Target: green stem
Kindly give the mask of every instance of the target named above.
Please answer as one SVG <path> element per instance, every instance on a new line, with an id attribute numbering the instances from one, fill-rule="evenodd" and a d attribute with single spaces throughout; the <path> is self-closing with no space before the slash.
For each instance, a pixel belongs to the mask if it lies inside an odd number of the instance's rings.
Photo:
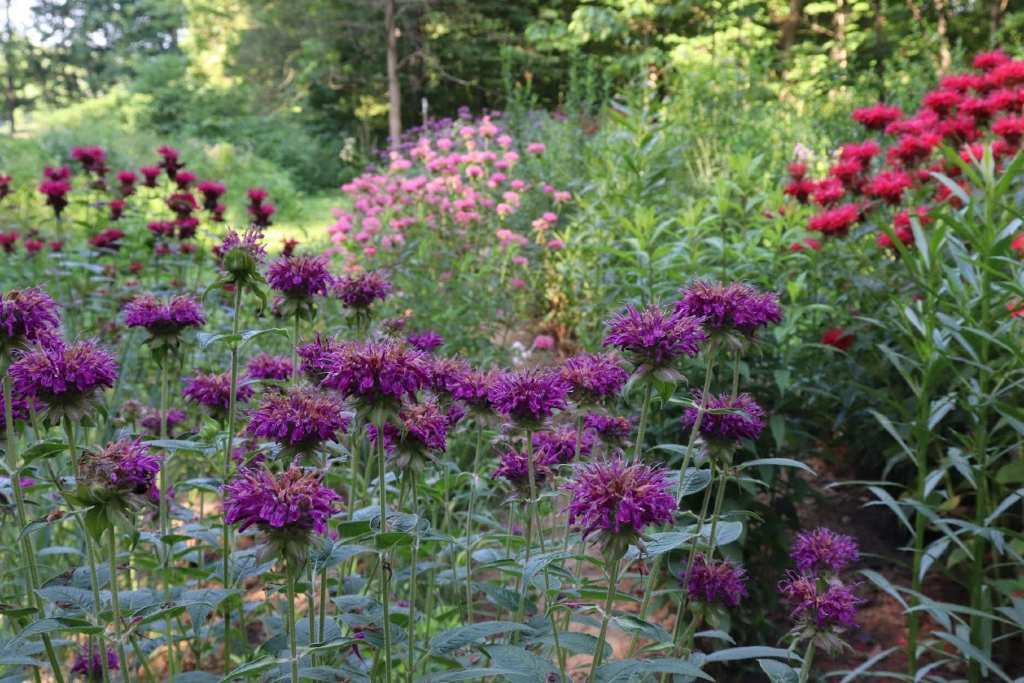
<path id="1" fill-rule="evenodd" d="M 413 683 L 415 667 L 415 623 L 417 588 L 417 572 L 419 545 L 418 535 L 413 538 L 409 585 L 409 611 L 407 637 L 406 675 L 407 683 Z M 418 500 L 416 476 L 416 471 L 414 467 L 409 467 L 408 473 L 413 500 L 413 513 L 418 515 Z"/>
<path id="2" fill-rule="evenodd" d="M 383 624 L 385 679 L 386 683 L 392 683 L 392 649 L 390 615 L 390 603 L 389 587 L 391 572 L 385 552 L 381 557 L 380 598 L 383 611 Z M 376 443 L 378 470 L 379 534 L 386 533 L 387 523 L 386 480 L 386 457 L 384 445 L 384 433 L 385 421 L 381 415 L 377 421 L 377 434 Z"/>
<path id="3" fill-rule="evenodd" d="M 692 461 L 696 443 L 707 407 L 707 402 L 710 390 L 716 354 L 716 346 L 711 346 L 707 353 L 705 379 L 696 417 L 689 437 L 685 454 L 680 470 L 679 480 L 676 497 L 681 507 L 683 497 L 687 471 Z"/>
<path id="4" fill-rule="evenodd" d="M 642 454 L 649 409 L 653 388 L 653 382 L 650 378 L 646 378 L 643 401 L 641 405 L 641 409 L 636 440 L 634 446 L 633 461 L 638 463 Z"/>
<path id="5" fill-rule="evenodd" d="M 13 422 L 12 405 L 12 391 L 10 377 L 5 373 L 3 380 L 4 419 L 6 442 L 6 456 L 16 507 L 19 529 L 26 529 L 28 522 L 24 493 L 20 485 L 17 436 Z M 36 592 L 41 585 L 36 557 L 31 534 L 24 534 L 21 544 L 28 568 L 27 585 L 29 597 L 37 609 L 40 619 L 46 615 L 42 599 Z M 63 683 L 63 676 L 58 658 L 49 635 L 43 633 L 42 640 L 56 683 Z"/>
<path id="6" fill-rule="evenodd" d="M 291 358 L 292 366 L 292 383 L 298 383 L 299 379 L 299 372 L 298 349 L 300 338 L 301 318 L 299 310 L 297 309 L 294 316 L 293 339 Z"/>
<path id="7" fill-rule="evenodd" d="M 120 670 L 123 683 L 130 683 L 128 668 L 128 663 L 124 646 L 117 576 L 118 576 L 117 561 L 117 547 L 116 530 L 112 525 L 108 530 L 110 539 L 109 546 L 109 561 L 111 597 L 115 636 L 120 664 Z"/>
<path id="8" fill-rule="evenodd" d="M 688 552 L 687 564 L 683 574 L 684 580 L 689 576 L 694 564 L 697 552 L 697 546 L 702 537 L 702 532 L 706 519 L 711 497 L 713 481 L 709 481 L 707 488 L 706 488 L 696 526 L 696 532 L 691 539 Z M 681 592 L 681 601 L 680 610 L 685 611 L 685 607 L 688 600 L 688 594 L 685 590 Z"/>
<path id="9" fill-rule="evenodd" d="M 236 401 L 239 368 L 238 347 L 237 342 L 232 342 L 230 352 L 230 391 L 222 469 L 222 482 L 226 485 L 232 474 L 232 453 L 235 425 Z M 231 531 L 226 519 L 222 519 L 222 581 L 224 589 L 231 590 L 230 565 Z M 224 673 L 230 672 L 233 668 L 231 660 L 231 600 L 224 600 Z M 236 282 L 233 300 L 232 327 L 233 338 L 237 339 L 239 335 L 242 285 Z M 244 611 L 244 606 L 239 609 Z"/>
<path id="10" fill-rule="evenodd" d="M 645 587 L 638 616 L 640 620 L 646 621 L 650 607 L 654 589 L 663 560 L 664 554 L 659 554 L 655 559 L 652 565 L 645 582 Z M 631 638 L 630 645 L 628 651 L 628 657 L 631 658 L 635 653 L 639 639 L 639 633 L 635 632 Z"/>
<path id="11" fill-rule="evenodd" d="M 717 527 L 720 516 L 728 478 L 726 471 L 724 469 L 719 472 L 719 481 L 714 510 L 713 512 L 709 540 L 708 561 L 712 560 L 717 546 Z"/>
<path id="12" fill-rule="evenodd" d="M 164 573 L 164 600 L 170 602 L 171 598 L 171 583 L 169 572 L 173 550 L 173 543 L 165 540 L 170 534 L 169 511 L 170 490 L 169 475 L 171 452 L 167 452 L 161 465 L 159 473 L 159 493 L 158 510 L 162 555 L 161 562 Z M 167 366 L 169 359 L 165 356 L 159 362 L 160 383 L 159 414 L 161 439 L 168 439 L 167 418 L 168 371 Z M 169 666 L 172 672 L 177 671 L 176 660 L 177 662 L 176 649 L 173 645 L 172 620 L 165 620 L 166 638 L 169 650 Z M 114 581 L 113 574 L 110 581 Z"/>
<path id="13" fill-rule="evenodd" d="M 465 538 L 466 536 L 466 573 L 465 596 L 467 608 L 467 624 L 473 624 L 473 602 L 472 563 L 473 541 L 472 543 L 473 521 L 477 484 L 476 480 L 482 447 L 483 430 L 482 423 L 478 420 L 476 425 L 477 431 L 476 441 L 470 485 L 471 489 L 467 510 Z"/>
<path id="14" fill-rule="evenodd" d="M 588 683 L 592 683 L 595 678 L 596 672 L 602 661 L 605 647 L 605 641 L 613 608 L 619 570 L 620 560 L 616 559 L 607 567 L 608 579 L 608 585 L 601 625 L 589 674 L 587 679 Z"/>
<path id="15" fill-rule="evenodd" d="M 813 639 L 809 641 L 809 642 L 803 658 L 803 662 L 800 670 L 798 679 L 799 683 L 808 683 L 812 672 L 813 661 L 815 652 L 815 647 Z"/>
<path id="16" fill-rule="evenodd" d="M 309 639 L 312 643 L 316 633 L 315 585 L 312 563 L 307 563 L 307 578 L 309 582 L 309 592 L 307 595 L 307 614 L 309 626 Z"/>
<path id="17" fill-rule="evenodd" d="M 291 683 L 299 683 L 299 662 L 298 657 L 297 634 L 295 603 L 295 597 L 296 593 L 295 584 L 297 571 L 289 562 L 286 568 L 287 580 L 288 624 L 290 655 L 290 677 Z"/>

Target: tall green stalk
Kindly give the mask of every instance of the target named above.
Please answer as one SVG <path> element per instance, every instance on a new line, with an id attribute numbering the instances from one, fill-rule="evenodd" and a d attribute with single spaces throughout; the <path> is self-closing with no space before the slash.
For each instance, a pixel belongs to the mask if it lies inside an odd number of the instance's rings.
<path id="1" fill-rule="evenodd" d="M 286 572 L 288 612 L 288 625 L 290 656 L 290 683 L 300 683 L 297 638 L 297 626 L 295 603 L 296 591 L 295 584 L 298 571 L 289 560 L 286 567 Z"/>
<path id="2" fill-rule="evenodd" d="M 621 559 L 616 559 L 606 565 L 608 584 L 601 625 L 589 674 L 587 679 L 588 683 L 593 683 L 598 668 L 602 662 L 608 628 L 612 613 Z"/>
<path id="3" fill-rule="evenodd" d="M 379 584 L 380 590 L 379 595 L 383 612 L 383 623 L 385 678 L 386 683 L 392 683 L 392 643 L 390 617 L 390 582 L 391 572 L 385 551 L 382 550 L 380 579 Z M 375 441 L 377 454 L 378 474 L 379 519 L 379 533 L 384 534 L 387 528 L 386 473 L 386 455 L 384 445 L 384 434 L 385 420 L 381 414 L 377 422 L 377 437 Z"/>
<path id="4" fill-rule="evenodd" d="M 636 441 L 634 445 L 633 458 L 633 462 L 639 462 L 643 450 L 646 428 L 649 417 L 649 411 L 653 388 L 653 381 L 649 377 L 645 379 L 644 396 L 642 401 Z"/>
<path id="5" fill-rule="evenodd" d="M 5 371 L 2 381 L 3 385 L 4 419 L 6 442 L 6 456 L 16 508 L 19 530 L 19 534 L 27 527 L 28 523 L 24 494 L 20 485 L 17 436 L 13 422 L 11 381 Z M 26 584 L 29 599 L 35 606 L 41 619 L 46 615 L 42 598 L 35 592 L 41 587 L 36 556 L 31 534 L 24 534 L 21 541 L 22 551 L 25 555 L 28 571 Z M 42 634 L 42 640 L 56 683 L 63 683 L 63 673 L 49 634 Z"/>
<path id="6" fill-rule="evenodd" d="M 235 429 L 236 398 L 239 370 L 238 345 L 237 341 L 240 330 L 240 313 L 242 293 L 242 286 L 236 282 L 233 300 L 232 325 L 232 341 L 230 347 L 230 385 L 227 424 L 222 467 L 222 482 L 226 485 L 232 474 L 232 451 Z M 222 578 L 223 586 L 227 591 L 231 588 L 230 564 L 231 531 L 225 517 L 222 528 Z M 231 661 L 231 611 L 230 599 L 224 601 L 224 660 L 225 674 L 233 669 Z"/>
<path id="7" fill-rule="evenodd" d="M 117 644 L 117 651 L 119 659 L 121 676 L 123 683 L 130 683 L 126 653 L 124 645 L 119 596 L 117 562 L 117 548 L 116 529 L 112 526 L 108 529 L 109 537 L 109 564 L 111 597 L 115 637 Z"/>
<path id="8" fill-rule="evenodd" d="M 419 537 L 418 532 L 413 539 L 409 586 L 409 609 L 407 642 L 406 675 L 407 683 L 413 683 L 415 667 L 415 623 L 417 588 L 417 571 L 419 547 Z M 413 514 L 418 514 L 418 499 L 416 475 L 416 467 L 409 467 L 408 472 L 413 501 Z"/>
<path id="9" fill-rule="evenodd" d="M 465 531 L 466 543 L 466 567 L 465 596 L 467 608 L 467 624 L 473 623 L 473 596 L 472 571 L 472 559 L 473 545 L 472 541 L 473 527 L 473 518 L 476 494 L 476 480 L 482 447 L 483 427 L 478 417 L 476 428 L 477 434 L 473 462 L 470 496 L 467 508 L 466 527 Z"/>

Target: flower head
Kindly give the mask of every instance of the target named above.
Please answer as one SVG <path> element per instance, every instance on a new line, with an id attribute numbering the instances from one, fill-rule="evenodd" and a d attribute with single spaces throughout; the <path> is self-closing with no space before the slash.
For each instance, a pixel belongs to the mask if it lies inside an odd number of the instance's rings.
<path id="1" fill-rule="evenodd" d="M 791 554 L 798 569 L 803 573 L 814 574 L 825 569 L 837 573 L 859 559 L 859 551 L 857 543 L 852 537 L 834 532 L 824 527 L 820 527 L 811 531 L 803 531 L 798 533 L 794 541 Z"/>
<path id="2" fill-rule="evenodd" d="M 852 118 L 869 130 L 881 130 L 890 124 L 900 119 L 903 114 L 899 107 L 879 103 L 868 107 L 855 109 L 852 114 Z"/>
<path id="3" fill-rule="evenodd" d="M 344 412 L 340 401 L 326 393 L 312 388 L 299 386 L 290 388 L 284 393 L 266 393 L 257 408 L 250 412 L 250 420 L 246 431 L 254 436 L 275 441 L 287 447 L 306 452 L 314 449 L 322 442 L 337 440 L 338 434 L 346 432 L 350 420 Z"/>
<path id="4" fill-rule="evenodd" d="M 598 532 L 610 543 L 614 537 L 624 536 L 630 543 L 636 540 L 648 525 L 671 522 L 677 504 L 665 471 L 637 462 L 630 463 L 618 456 L 608 460 L 592 462 L 577 469 L 572 479 L 565 486 L 572 496 L 568 509 L 569 523 L 582 527 L 584 538 Z"/>
<path id="5" fill-rule="evenodd" d="M 120 240 L 126 235 L 123 231 L 113 228 L 101 231 L 89 238 L 89 244 L 97 249 L 113 251 L 117 251 L 121 248 Z"/>
<path id="6" fill-rule="evenodd" d="M 157 409 L 148 409 L 141 418 L 140 425 L 148 432 L 153 435 L 160 435 L 162 428 L 162 417 L 161 412 Z M 183 410 L 171 408 L 165 411 L 166 427 L 168 437 L 173 436 L 174 429 L 186 420 L 187 415 Z"/>
<path id="7" fill-rule="evenodd" d="M 55 338 L 21 353 L 9 369 L 13 382 L 14 391 L 23 396 L 39 399 L 51 410 L 67 411 L 77 416 L 98 391 L 113 386 L 117 378 L 117 365 L 112 355 L 102 349 L 95 340 L 80 341 L 68 346 Z"/>
<path id="8" fill-rule="evenodd" d="M 31 287 L 19 290 L 10 290 L 0 295 L 0 336 L 0 350 L 7 350 L 26 343 L 54 337 L 58 330 L 60 321 L 57 305 L 49 295 L 39 288 Z"/>
<path id="9" fill-rule="evenodd" d="M 260 353 L 249 360 L 246 366 L 246 375 L 252 379 L 273 380 L 286 380 L 290 378 L 293 372 L 292 360 L 284 356 L 275 356 L 265 353 Z"/>
<path id="10" fill-rule="evenodd" d="M 492 473 L 492 477 L 500 477 L 507 480 L 511 484 L 520 492 L 527 492 L 529 485 L 529 466 L 526 454 L 516 450 L 506 449 L 499 456 L 499 465 Z M 552 475 L 551 469 L 547 464 L 535 459 L 534 468 L 534 481 L 538 487 L 543 485 Z"/>
<path id="11" fill-rule="evenodd" d="M 71 185 L 69 181 L 65 180 L 52 180 L 44 180 L 38 187 L 39 192 L 46 196 L 46 204 L 50 206 L 53 210 L 58 219 L 68 204 L 67 195 L 71 190 Z"/>
<path id="12" fill-rule="evenodd" d="M 854 224 L 860 219 L 861 209 L 857 204 L 849 203 L 822 212 L 812 217 L 808 223 L 808 230 L 816 232 L 820 232 L 826 236 L 845 235 Z"/>
<path id="13" fill-rule="evenodd" d="M 178 337 L 186 328 L 202 326 L 206 321 L 199 303 L 191 297 L 184 295 L 178 295 L 162 300 L 151 294 L 142 294 L 129 302 L 124 308 L 124 316 L 125 324 L 130 327 L 141 327 L 147 330 L 153 338 L 169 338 Z"/>
<path id="14" fill-rule="evenodd" d="M 328 269 L 328 259 L 322 256 L 294 255 L 279 258 L 271 263 L 267 272 L 267 281 L 272 288 L 282 293 L 286 298 L 306 300 L 318 295 L 325 295 L 332 278 Z"/>
<path id="15" fill-rule="evenodd" d="M 536 461 L 551 465 L 558 464 L 567 464 L 573 461 L 578 453 L 582 456 L 587 456 L 591 453 L 594 443 L 594 434 L 587 430 L 583 430 L 577 435 L 576 429 L 572 426 L 564 426 L 550 430 L 534 432 L 532 439 L 532 445 Z"/>
<path id="16" fill-rule="evenodd" d="M 414 332 L 407 335 L 406 340 L 413 348 L 426 353 L 432 352 L 439 348 L 444 342 L 444 338 L 439 334 L 432 330 L 427 330 L 420 332 Z"/>
<path id="17" fill-rule="evenodd" d="M 80 483 L 94 490 L 101 489 L 111 494 L 127 494 L 146 495 L 153 486 L 160 468 L 160 458 L 152 454 L 147 446 L 140 440 L 122 439 L 95 450 L 85 452 L 82 457 L 77 478 Z"/>
<path id="18" fill-rule="evenodd" d="M 462 402 L 469 408 L 477 413 L 488 413 L 492 410 L 489 398 L 491 386 L 498 375 L 494 372 L 468 369 L 464 372 L 450 374 L 446 381 L 447 388 L 453 398 Z"/>
<path id="19" fill-rule="evenodd" d="M 303 537 L 311 531 L 318 534 L 325 533 L 327 520 L 333 515 L 340 497 L 337 493 L 322 484 L 320 475 L 314 471 L 307 471 L 293 466 L 278 475 L 264 469 L 243 469 L 229 482 L 224 486 L 224 504 L 227 523 L 239 523 L 242 531 L 254 525 L 267 533 L 297 534 Z"/>
<path id="20" fill-rule="evenodd" d="M 229 372 L 220 373 L 200 374 L 188 379 L 182 394 L 188 400 L 207 408 L 218 418 L 224 416 L 229 408 L 231 379 Z M 253 391 L 250 386 L 243 384 L 238 384 L 236 388 L 236 403 L 244 403 L 252 399 Z"/>
<path id="21" fill-rule="evenodd" d="M 694 558 L 693 565 L 688 575 L 683 576 L 690 599 L 708 604 L 718 602 L 730 607 L 736 607 L 742 598 L 747 595 L 746 584 L 747 577 L 745 571 L 740 567 L 727 560 L 709 562 L 701 553 Z"/>
<path id="22" fill-rule="evenodd" d="M 846 350 L 856 341 L 856 336 L 840 327 L 832 327 L 827 329 L 822 333 L 821 340 L 822 344 L 833 347 L 842 351 Z"/>
<path id="23" fill-rule="evenodd" d="M 344 395 L 355 399 L 366 408 L 396 403 L 407 397 L 411 398 L 429 383 L 429 363 L 422 353 L 397 342 L 386 340 L 361 343 L 347 343 L 322 357 L 321 362 L 326 374 L 322 382 L 323 386 L 339 391 Z"/>
<path id="24" fill-rule="evenodd" d="M 757 440 L 765 425 L 765 412 L 749 394 L 742 393 L 734 397 L 729 394 L 711 395 L 706 396 L 705 411 L 699 427 L 701 435 L 710 441 L 722 443 L 731 443 L 743 439 Z M 681 420 L 684 428 L 691 430 L 696 422 L 699 408 L 702 398 L 700 393 L 696 392 L 693 399 L 694 405 L 686 409 Z"/>
<path id="25" fill-rule="evenodd" d="M 586 430 L 594 432 L 603 442 L 614 445 L 620 445 L 628 439 L 632 431 L 632 423 L 629 418 L 617 416 L 611 416 L 599 414 L 587 414 L 584 419 L 584 426 Z"/>
<path id="26" fill-rule="evenodd" d="M 367 271 L 354 276 L 346 276 L 335 279 L 333 290 L 335 294 L 348 309 L 365 310 L 375 301 L 379 300 L 383 301 L 391 292 L 393 288 L 392 284 L 378 271 Z"/>
<path id="27" fill-rule="evenodd" d="M 98 683 L 103 680 L 103 667 L 100 657 L 105 655 L 100 649 L 89 645 L 83 645 L 76 655 L 71 671 L 72 674 L 78 674 L 90 683 Z M 107 648 L 105 654 L 107 661 L 107 668 L 111 670 L 119 670 L 119 660 L 114 648 Z"/>
<path id="28" fill-rule="evenodd" d="M 214 247 L 213 251 L 221 268 L 229 277 L 231 281 L 236 283 L 249 281 L 258 277 L 258 268 L 265 258 L 265 249 L 262 243 L 263 232 L 257 228 L 249 228 L 242 236 L 233 230 L 229 230 L 220 244 Z"/>
<path id="29" fill-rule="evenodd" d="M 507 416 L 516 422 L 528 426 L 535 426 L 552 415 L 554 411 L 565 408 L 570 386 L 555 369 L 525 369 L 499 374 L 494 378 L 488 392 L 488 399 L 496 412 Z"/>
<path id="30" fill-rule="evenodd" d="M 629 378 L 629 373 L 622 367 L 618 358 L 611 354 L 580 354 L 566 360 L 561 369 L 561 376 L 571 385 L 570 396 L 579 404 L 595 404 L 617 396 Z"/>
<path id="31" fill-rule="evenodd" d="M 728 284 L 707 282 L 698 280 L 680 292 L 681 297 L 675 304 L 676 314 L 702 319 L 704 328 L 710 331 L 724 331 L 733 330 L 750 336 L 759 328 L 780 322 L 782 318 L 782 311 L 776 294 L 772 292 L 761 292 L 747 284 L 736 282 Z"/>
<path id="32" fill-rule="evenodd" d="M 666 315 L 658 305 L 651 305 L 643 309 L 628 306 L 609 321 L 607 334 L 603 345 L 617 347 L 634 358 L 636 364 L 652 368 L 659 368 L 669 365 L 682 355 L 696 356 L 702 343 L 708 339 L 707 334 L 703 328 L 701 319 L 685 315 L 676 314 Z"/>
<path id="33" fill-rule="evenodd" d="M 320 384 L 326 377 L 330 360 L 333 354 L 341 351 L 347 347 L 347 343 L 338 341 L 332 338 L 322 336 L 318 333 L 313 341 L 298 346 L 296 352 L 300 362 L 300 369 L 313 384 Z"/>
<path id="34" fill-rule="evenodd" d="M 812 626 L 820 630 L 837 628 L 841 630 L 856 627 L 856 618 L 857 608 L 863 602 L 856 595 L 851 587 L 839 582 L 823 582 L 811 576 L 791 572 L 779 585 L 779 591 L 793 606 L 791 616 L 798 624 Z"/>

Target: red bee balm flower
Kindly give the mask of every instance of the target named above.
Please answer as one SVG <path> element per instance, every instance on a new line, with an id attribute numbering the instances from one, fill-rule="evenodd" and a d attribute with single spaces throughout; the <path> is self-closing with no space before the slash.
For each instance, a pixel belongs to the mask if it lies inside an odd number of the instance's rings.
<path id="1" fill-rule="evenodd" d="M 847 350 L 857 338 L 851 333 L 846 332 L 843 328 L 833 327 L 825 330 L 821 338 L 821 343 L 843 351 Z"/>

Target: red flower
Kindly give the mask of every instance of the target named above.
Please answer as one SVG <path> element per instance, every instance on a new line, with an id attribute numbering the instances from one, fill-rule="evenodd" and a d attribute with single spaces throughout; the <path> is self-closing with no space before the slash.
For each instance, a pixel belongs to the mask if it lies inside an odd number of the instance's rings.
<path id="1" fill-rule="evenodd" d="M 960 103 L 963 97 L 959 92 L 952 90 L 935 90 L 925 94 L 922 99 L 922 105 L 942 116 L 947 116 Z"/>
<path id="2" fill-rule="evenodd" d="M 124 233 L 119 230 L 111 228 L 100 232 L 89 239 L 89 244 L 98 249 L 108 249 L 116 251 L 120 248 L 120 240 L 124 237 Z"/>
<path id="3" fill-rule="evenodd" d="M 821 249 L 822 245 L 820 241 L 811 237 L 807 237 L 800 241 L 792 243 L 789 247 L 789 251 L 794 252 L 800 252 L 808 249 L 812 251 L 818 251 Z"/>
<path id="4" fill-rule="evenodd" d="M 1012 145 L 1016 145 L 1020 143 L 1022 137 L 1024 137 L 1024 117 L 1008 115 L 998 119 L 993 123 L 991 128 L 993 133 L 1000 136 Z"/>
<path id="5" fill-rule="evenodd" d="M 1016 236 L 1013 241 L 1011 245 L 1011 249 L 1018 252 L 1018 255 L 1024 256 L 1024 232 Z"/>
<path id="6" fill-rule="evenodd" d="M 849 203 L 836 208 L 830 209 L 812 217 L 808 224 L 808 229 L 815 232 L 821 232 L 827 236 L 844 235 L 848 232 L 850 227 L 860 219 L 860 208 L 857 204 Z"/>
<path id="7" fill-rule="evenodd" d="M 829 170 L 829 175 L 838 180 L 844 187 L 855 188 L 859 186 L 862 180 L 861 175 L 864 169 L 863 163 L 860 159 L 852 158 L 841 161 L 833 165 Z"/>
<path id="8" fill-rule="evenodd" d="M 843 328 L 833 327 L 825 330 L 821 337 L 821 343 L 835 348 L 840 350 L 845 351 L 853 344 L 856 338 L 854 334 L 846 332 Z"/>
<path id="9" fill-rule="evenodd" d="M 899 163 L 905 166 L 911 166 L 927 158 L 942 139 L 939 135 L 932 133 L 924 133 L 920 135 L 903 135 L 897 144 L 889 149 L 887 157 L 891 163 Z"/>
<path id="10" fill-rule="evenodd" d="M 895 205 L 899 203 L 905 190 L 913 186 L 913 180 L 909 174 L 903 171 L 886 170 L 881 172 L 866 183 L 863 189 L 868 196 L 881 198 L 891 205 Z"/>
<path id="11" fill-rule="evenodd" d="M 900 119 L 903 114 L 899 107 L 879 103 L 871 106 L 857 109 L 852 112 L 852 118 L 856 121 L 870 130 L 879 130 L 883 129 L 888 125 Z"/>
<path id="12" fill-rule="evenodd" d="M 50 250 L 55 253 L 61 252 L 63 248 L 64 243 L 60 240 L 54 240 L 49 243 Z"/>
<path id="13" fill-rule="evenodd" d="M 156 166 L 144 166 L 139 169 L 144 179 L 143 184 L 147 187 L 156 187 L 157 179 L 161 172 L 161 168 Z"/>
<path id="14" fill-rule="evenodd" d="M 976 123 L 975 118 L 963 112 L 959 112 L 954 116 L 948 117 L 939 123 L 938 130 L 941 136 L 946 139 L 950 139 L 955 142 L 970 142 L 978 138 L 980 134 L 976 127 Z"/>
<path id="15" fill-rule="evenodd" d="M 44 241 L 34 238 L 29 238 L 24 240 L 24 245 L 27 251 L 30 255 L 34 255 L 43 249 L 45 245 Z"/>
<path id="16" fill-rule="evenodd" d="M 997 49 L 992 51 L 977 54 L 973 59 L 972 66 L 976 69 L 987 72 L 991 71 L 997 67 L 1010 61 L 1010 57 L 1001 50 Z"/>
<path id="17" fill-rule="evenodd" d="M 1019 300 L 1015 300 L 1007 303 L 1007 308 L 1012 318 L 1024 317 L 1024 303 Z"/>
<path id="18" fill-rule="evenodd" d="M 1020 112 L 1022 103 L 1015 91 L 1006 89 L 999 89 L 992 92 L 985 98 L 984 103 L 989 115 L 992 116 L 999 112 Z"/>
<path id="19" fill-rule="evenodd" d="M 125 203 L 123 199 L 114 199 L 109 203 L 110 213 L 110 221 L 116 221 L 122 217 L 125 206 Z"/>
<path id="20" fill-rule="evenodd" d="M 944 77 L 940 79 L 939 86 L 941 90 L 952 90 L 961 93 L 965 93 L 970 90 L 977 90 L 983 87 L 985 81 L 984 77 L 976 74 L 952 74 Z"/>
<path id="21" fill-rule="evenodd" d="M 806 174 L 807 168 L 806 164 L 802 162 L 796 161 L 789 164 L 787 169 L 790 176 L 794 181 L 799 181 L 803 180 Z"/>
<path id="22" fill-rule="evenodd" d="M 11 230 L 6 232 L 0 232 L 0 247 L 5 253 L 9 254 L 15 252 L 17 241 L 19 237 L 19 233 L 15 230 Z"/>
<path id="23" fill-rule="evenodd" d="M 880 148 L 877 142 L 871 139 L 858 143 L 851 143 L 844 145 L 840 148 L 840 159 L 844 161 L 853 159 L 866 163 L 880 152 Z"/>
<path id="24" fill-rule="evenodd" d="M 1011 60 L 1003 63 L 991 70 L 990 75 L 991 82 L 1003 87 L 1011 87 L 1024 84 L 1024 61 Z"/>
<path id="25" fill-rule="evenodd" d="M 830 206 L 835 204 L 845 196 L 845 189 L 842 182 L 835 178 L 827 178 L 815 184 L 813 192 L 813 198 L 816 203 L 822 206 Z"/>
<path id="26" fill-rule="evenodd" d="M 909 210 L 904 209 L 896 214 L 893 219 L 892 226 L 894 232 L 896 236 L 904 245 L 911 246 L 914 242 L 914 237 L 911 225 L 911 215 Z M 922 228 L 933 221 L 929 215 L 927 207 L 918 207 L 914 212 Z M 879 234 L 876 240 L 877 246 L 881 248 L 893 248 L 893 242 L 889 235 L 883 232 Z"/>

